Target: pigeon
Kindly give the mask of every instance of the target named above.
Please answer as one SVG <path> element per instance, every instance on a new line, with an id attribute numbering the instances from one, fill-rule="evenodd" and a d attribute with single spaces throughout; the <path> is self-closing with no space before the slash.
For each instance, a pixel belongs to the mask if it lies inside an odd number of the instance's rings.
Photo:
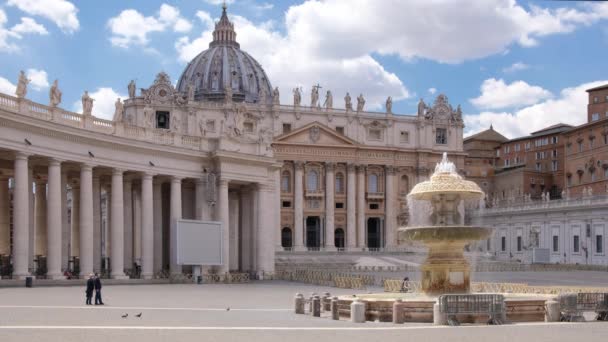
<path id="1" fill-rule="evenodd" d="M 228 307 L 227 306 L 226 311 L 230 311 L 230 307 Z"/>
<path id="2" fill-rule="evenodd" d="M 120 317 L 125 318 L 129 317 L 128 316 L 128 314 L 126 313 Z"/>
<path id="3" fill-rule="evenodd" d="M 140 318 L 142 317 L 142 312 L 140 312 L 140 313 L 135 315 L 135 317 Z"/>

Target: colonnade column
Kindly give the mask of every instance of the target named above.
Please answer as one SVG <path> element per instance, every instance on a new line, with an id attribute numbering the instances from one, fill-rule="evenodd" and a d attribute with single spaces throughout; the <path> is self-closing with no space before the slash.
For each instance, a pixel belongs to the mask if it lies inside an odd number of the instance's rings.
<path id="1" fill-rule="evenodd" d="M 92 179 L 93 195 L 93 263 L 93 272 L 101 272 L 101 185 L 99 175 L 94 174 Z"/>
<path id="2" fill-rule="evenodd" d="M 358 173 L 357 176 L 358 179 L 357 184 L 357 211 L 356 213 L 357 217 L 358 237 L 358 247 L 364 248 L 366 247 L 365 210 L 365 176 L 366 168 L 364 165 L 360 165 L 356 168 Z"/>
<path id="3" fill-rule="evenodd" d="M 273 232 L 277 230 L 273 225 L 274 219 L 272 213 L 273 210 L 278 210 L 280 209 L 273 206 L 266 206 L 267 203 L 271 203 L 274 196 L 271 187 L 262 184 L 258 184 L 257 191 L 257 198 L 259 214 L 257 215 L 256 242 L 257 256 L 258 254 L 256 268 L 259 275 L 266 273 L 274 273 L 274 263 Z"/>
<path id="4" fill-rule="evenodd" d="M 123 170 L 118 169 L 114 169 L 112 174 L 111 195 L 111 253 L 110 251 L 111 259 L 111 277 L 114 279 L 123 279 L 127 278 L 124 273 L 124 220 L 123 175 Z"/>
<path id="5" fill-rule="evenodd" d="M 162 183 L 159 181 L 153 181 L 153 229 L 154 229 L 153 236 L 154 243 L 153 250 L 154 251 L 153 256 L 153 271 L 154 273 L 158 272 L 162 270 L 162 264 L 163 250 L 162 245 L 163 241 L 162 236 Z"/>
<path id="6" fill-rule="evenodd" d="M 46 182 L 37 180 L 35 190 L 35 226 L 35 246 L 34 255 L 40 255 L 47 256 L 47 221 L 46 217 L 47 213 L 47 189 Z"/>
<path id="7" fill-rule="evenodd" d="M 61 194 L 61 217 L 62 221 L 61 236 L 61 266 L 62 270 L 67 269 L 69 265 L 69 261 L 71 238 L 71 228 L 69 222 L 67 201 L 68 193 L 67 189 L 68 181 L 68 176 L 66 170 L 61 170 L 61 184 L 60 188 Z"/>
<path id="8" fill-rule="evenodd" d="M 385 169 L 385 228 L 385 247 L 389 248 L 394 247 L 396 242 L 395 239 L 396 229 L 395 225 L 396 221 L 395 208 L 395 170 L 393 166 L 387 166 Z"/>
<path id="9" fill-rule="evenodd" d="M 304 198 L 303 189 L 303 173 L 304 163 L 300 161 L 296 161 L 294 164 L 295 168 L 294 179 L 294 250 L 303 250 L 304 247 L 303 242 L 304 231 L 303 230 L 303 196 Z"/>
<path id="10" fill-rule="evenodd" d="M 178 177 L 174 177 L 171 179 L 170 202 L 170 275 L 178 275 L 182 273 L 182 266 L 177 264 L 177 220 L 182 219 L 182 207 L 181 184 L 182 179 Z"/>
<path id="11" fill-rule="evenodd" d="M 355 165 L 349 163 L 347 166 L 347 222 L 346 245 L 348 250 L 353 250 L 356 246 L 356 170 Z"/>
<path id="12" fill-rule="evenodd" d="M 124 177 L 123 182 L 123 202 L 124 206 L 121 210 L 125 213 L 123 215 L 124 223 L 123 229 L 124 231 L 124 241 L 123 264 L 127 269 L 131 269 L 133 265 L 133 201 L 132 180 L 128 177 Z"/>
<path id="13" fill-rule="evenodd" d="M 142 212 L 141 223 L 141 250 L 142 272 L 142 277 L 145 279 L 152 279 L 153 273 L 153 261 L 154 242 L 153 219 L 153 177 L 150 173 L 145 173 L 142 178 L 141 189 L 142 207 L 141 214 Z"/>
<path id="14" fill-rule="evenodd" d="M 134 187 L 132 195 L 133 197 L 133 230 L 132 241 L 133 251 L 132 264 L 138 261 L 141 266 L 142 250 L 142 221 L 143 217 L 142 212 L 142 191 L 141 187 Z"/>
<path id="15" fill-rule="evenodd" d="M 326 180 L 325 185 L 326 189 L 325 196 L 325 250 L 335 250 L 334 232 L 335 228 L 334 222 L 335 218 L 335 202 L 334 198 L 335 190 L 335 184 L 334 186 L 335 178 L 334 174 L 335 164 L 332 162 L 328 162 L 325 164 L 326 176 Z"/>
<path id="16" fill-rule="evenodd" d="M 28 160 L 28 155 L 19 151 L 15 156 L 14 167 L 14 178 L 15 184 L 14 188 L 13 223 L 14 230 L 13 237 L 13 275 L 18 279 L 23 279 L 29 275 L 28 266 L 29 222 L 29 211 Z"/>
<path id="17" fill-rule="evenodd" d="M 80 277 L 85 278 L 89 274 L 93 272 L 93 242 L 94 236 L 93 231 L 94 227 L 93 208 L 93 188 L 92 177 L 93 169 L 91 165 L 83 164 L 81 165 L 80 180 Z"/>
<path id="18" fill-rule="evenodd" d="M 219 187 L 218 202 L 219 217 L 222 224 L 222 245 L 222 261 L 221 272 L 228 272 L 230 264 L 229 261 L 229 241 L 230 243 L 229 234 L 229 199 L 228 188 L 229 182 L 225 179 L 221 179 L 219 183 Z"/>
<path id="19" fill-rule="evenodd" d="M 71 198 L 72 202 L 71 213 L 71 219 L 70 221 L 71 225 L 70 229 L 71 233 L 70 248 L 70 258 L 79 257 L 80 259 L 80 190 L 79 186 L 73 185 L 71 189 Z"/>
<path id="20" fill-rule="evenodd" d="M 62 261 L 62 195 L 61 186 L 62 182 L 61 175 L 61 161 L 54 159 L 50 159 L 48 169 L 48 184 L 47 223 L 47 278 L 54 279 L 64 279 L 63 275 L 61 271 Z"/>
<path id="21" fill-rule="evenodd" d="M 277 167 L 274 171 L 275 177 L 274 175 L 275 185 L 274 202 L 275 202 L 274 206 L 276 209 L 274 215 L 273 233 L 276 241 L 274 250 L 277 251 L 282 250 L 281 231 L 281 209 L 282 205 L 281 196 L 281 169 Z"/>
<path id="22" fill-rule="evenodd" d="M 9 185 L 9 181 L 8 177 L 0 177 L 0 255 L 10 255 L 10 208 Z"/>

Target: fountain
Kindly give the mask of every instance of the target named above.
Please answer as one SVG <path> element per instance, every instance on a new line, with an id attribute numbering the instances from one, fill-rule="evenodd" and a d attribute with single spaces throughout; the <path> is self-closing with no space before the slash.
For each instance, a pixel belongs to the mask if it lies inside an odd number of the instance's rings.
<path id="1" fill-rule="evenodd" d="M 447 154 L 444 152 L 442 161 L 436 165 L 435 171 L 430 180 L 417 184 L 408 195 L 408 202 L 426 201 L 431 203 L 432 209 L 430 226 L 401 227 L 398 233 L 408 241 L 420 241 L 428 247 L 429 252 L 426 260 L 421 267 L 422 275 L 422 292 L 429 294 L 466 293 L 470 291 L 470 271 L 468 263 L 464 257 L 463 251 L 466 244 L 488 238 L 492 232 L 492 228 L 464 226 L 464 216 L 460 209 L 463 201 L 479 201 L 484 195 L 480 188 L 473 182 L 465 180 L 457 173 L 455 165 L 447 159 Z"/>

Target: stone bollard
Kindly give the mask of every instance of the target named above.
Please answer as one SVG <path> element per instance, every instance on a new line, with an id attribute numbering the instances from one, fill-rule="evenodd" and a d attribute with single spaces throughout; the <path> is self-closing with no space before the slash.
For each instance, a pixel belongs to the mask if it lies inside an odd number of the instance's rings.
<path id="1" fill-rule="evenodd" d="M 366 320 L 365 316 L 366 304 L 359 299 L 357 298 L 351 303 L 350 308 L 351 322 L 356 323 L 364 323 Z"/>
<path id="2" fill-rule="evenodd" d="M 309 310 L 308 310 L 311 314 L 313 310 L 313 299 L 315 295 L 316 297 L 316 293 L 312 292 L 314 293 L 310 293 L 312 294 L 310 295 L 308 305 L 309 303 Z"/>
<path id="3" fill-rule="evenodd" d="M 331 300 L 330 308 L 332 320 L 339 320 L 338 300 L 338 298 L 336 297 L 332 297 Z"/>
<path id="4" fill-rule="evenodd" d="M 330 311 L 331 309 L 331 295 L 329 292 L 325 292 L 323 297 L 322 298 L 322 311 Z"/>
<path id="5" fill-rule="evenodd" d="M 301 293 L 297 293 L 294 299 L 295 313 L 298 314 L 305 314 L 305 300 L 302 294 Z"/>
<path id="6" fill-rule="evenodd" d="M 403 302 L 402 299 L 396 299 L 394 303 L 393 302 L 392 321 L 395 324 L 403 324 L 404 322 L 404 316 L 401 311 L 401 307 Z"/>
<path id="7" fill-rule="evenodd" d="M 561 317 L 560 306 L 559 302 L 553 299 L 552 299 L 545 302 L 545 322 L 559 322 Z"/>
<path id="8" fill-rule="evenodd" d="M 446 325 L 447 323 L 447 319 L 446 315 L 442 314 L 440 310 L 440 305 L 437 301 L 433 306 L 433 325 Z"/>
<path id="9" fill-rule="evenodd" d="M 314 296 L 312 300 L 312 316 L 316 317 L 320 317 L 321 313 L 321 300 L 319 296 Z"/>

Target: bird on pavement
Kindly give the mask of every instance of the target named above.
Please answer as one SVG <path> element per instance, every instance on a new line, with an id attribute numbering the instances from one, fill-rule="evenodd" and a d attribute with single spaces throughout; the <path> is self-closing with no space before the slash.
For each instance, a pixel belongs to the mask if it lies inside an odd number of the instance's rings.
<path id="1" fill-rule="evenodd" d="M 135 317 L 140 318 L 142 317 L 142 312 L 138 313 L 140 314 L 135 315 Z"/>
<path id="2" fill-rule="evenodd" d="M 226 311 L 230 311 L 230 307 L 228 307 L 227 306 Z"/>
<path id="3" fill-rule="evenodd" d="M 123 318 L 127 318 L 128 316 L 128 314 L 126 313 L 121 316 Z"/>

